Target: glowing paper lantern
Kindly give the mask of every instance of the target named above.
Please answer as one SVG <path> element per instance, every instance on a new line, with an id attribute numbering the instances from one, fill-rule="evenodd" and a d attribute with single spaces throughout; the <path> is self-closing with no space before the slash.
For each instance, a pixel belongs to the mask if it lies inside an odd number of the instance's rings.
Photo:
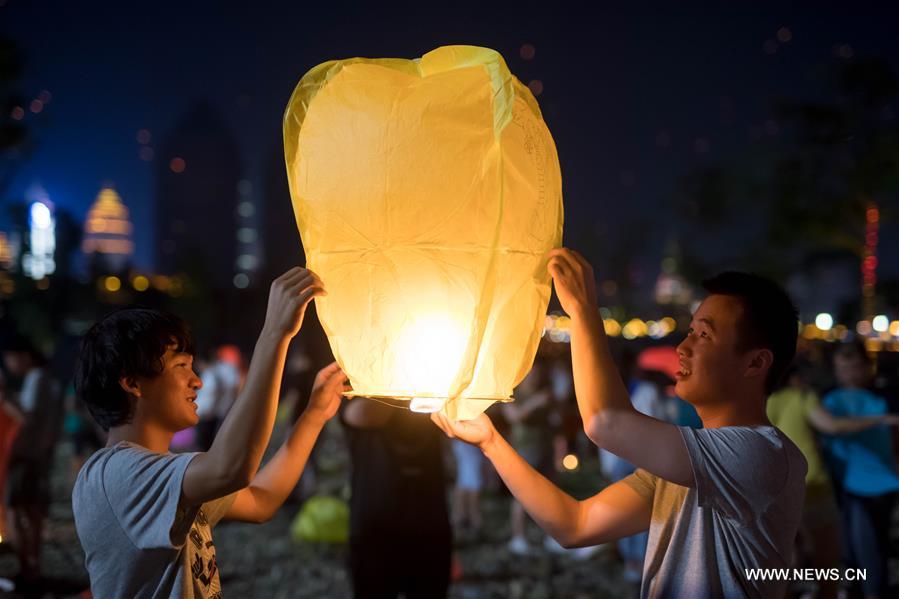
<path id="1" fill-rule="evenodd" d="M 532 93 L 511 74 L 499 53 L 475 46 L 441 47 L 415 60 L 357 58 L 323 63 L 305 74 L 289 101 L 284 122 L 286 160 L 293 204 L 309 267 L 320 275 L 329 291 L 327 297 L 317 299 L 317 310 L 334 354 L 352 383 L 354 394 L 408 403 L 411 409 L 424 411 L 444 410 L 452 418 L 473 418 L 495 401 L 509 401 L 513 388 L 532 367 L 551 288 L 546 266 L 546 251 L 561 244 L 562 222 L 561 179 L 555 146 Z"/>

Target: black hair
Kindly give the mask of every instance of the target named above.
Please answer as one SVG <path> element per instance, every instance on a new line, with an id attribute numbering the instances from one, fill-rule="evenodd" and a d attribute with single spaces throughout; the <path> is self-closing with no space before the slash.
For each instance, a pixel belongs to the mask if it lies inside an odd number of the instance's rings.
<path id="1" fill-rule="evenodd" d="M 773 362 L 767 374 L 765 385 L 766 392 L 771 393 L 782 379 L 795 356 L 798 331 L 798 312 L 787 293 L 776 283 L 766 278 L 751 273 L 728 271 L 719 274 L 703 282 L 702 286 L 710 294 L 729 296 L 739 301 L 743 309 L 742 316 L 738 324 L 737 350 L 742 351 L 759 348 L 769 349 L 773 355 Z"/>
<path id="2" fill-rule="evenodd" d="M 175 351 L 194 354 L 194 341 L 186 323 L 175 315 L 145 308 L 126 308 L 111 313 L 93 325 L 84 336 L 75 372 L 75 384 L 76 396 L 85 403 L 95 421 L 105 430 L 131 422 L 134 408 L 132 397 L 120 386 L 119 382 L 122 377 L 157 377 L 164 368 L 163 358 L 167 349 L 174 346 Z"/>

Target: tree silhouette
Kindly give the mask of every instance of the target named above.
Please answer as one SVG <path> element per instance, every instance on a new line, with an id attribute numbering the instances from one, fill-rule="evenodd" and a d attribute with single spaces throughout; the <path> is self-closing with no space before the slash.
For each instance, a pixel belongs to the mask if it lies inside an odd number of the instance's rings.
<path id="1" fill-rule="evenodd" d="M 816 75 L 825 85 L 825 93 L 821 99 L 776 101 L 773 116 L 782 135 L 757 154 L 749 153 L 728 164 L 717 164 L 688 174 L 681 182 L 677 203 L 697 224 L 736 227 L 749 220 L 761 220 L 762 239 L 743 250 L 746 257 L 762 271 L 782 279 L 815 256 L 842 254 L 861 261 L 865 254 L 866 212 L 873 205 L 878 206 L 882 221 L 895 219 L 899 206 L 899 124 L 895 112 L 899 91 L 896 73 L 887 59 L 871 58 L 834 63 L 817 70 Z"/>

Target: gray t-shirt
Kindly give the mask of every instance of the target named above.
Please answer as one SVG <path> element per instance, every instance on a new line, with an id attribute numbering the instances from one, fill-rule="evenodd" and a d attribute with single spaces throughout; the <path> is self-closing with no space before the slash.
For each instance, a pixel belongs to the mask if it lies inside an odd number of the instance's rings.
<path id="1" fill-rule="evenodd" d="M 79 472 L 72 496 L 76 530 L 84 550 L 93 595 L 99 599 L 116 598 L 221 598 L 221 589 L 211 529 L 225 514 L 233 502 L 235 494 L 197 506 L 179 507 L 183 475 L 195 454 L 159 454 L 132 443 L 122 442 L 94 453 Z"/>
<path id="2" fill-rule="evenodd" d="M 806 462 L 799 449 L 779 430 L 770 426 L 756 427 L 728 427 L 698 430 L 680 427 L 689 454 L 696 485 L 690 488 L 672 483 L 641 469 L 622 480 L 652 504 L 652 516 L 644 565 L 641 596 L 645 598 L 687 597 L 691 599 L 726 597 L 784 597 L 787 581 L 750 580 L 744 570 L 759 568 L 790 568 L 804 498 Z"/>

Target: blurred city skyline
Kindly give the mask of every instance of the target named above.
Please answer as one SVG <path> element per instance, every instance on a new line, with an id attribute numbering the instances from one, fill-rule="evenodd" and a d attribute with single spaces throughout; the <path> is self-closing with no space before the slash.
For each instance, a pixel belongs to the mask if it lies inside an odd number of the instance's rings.
<path id="1" fill-rule="evenodd" d="M 566 243 L 585 251 L 603 277 L 611 276 L 610 250 L 633 253 L 629 274 L 636 286 L 651 287 L 672 244 L 725 263 L 729 252 L 758 238 L 762 230 L 752 205 L 741 206 L 737 222 L 697 227 L 676 202 L 682 179 L 698 169 L 750 155 L 785 134 L 774 111 L 777 99 L 816 99 L 828 93 L 820 74 L 823 65 L 879 56 L 897 65 L 899 41 L 882 7 L 847 16 L 838 5 L 783 6 L 775 3 L 722 8 L 706 2 L 675 8 L 660 3 L 620 8 L 585 9 L 528 2 L 447 10 L 423 6 L 384 8 L 361 5 L 293 5 L 224 3 L 217 6 L 165 3 L 141 10 L 101 1 L 75 5 L 9 0 L 0 3 L 0 30 L 20 47 L 25 59 L 23 76 L 15 86 L 28 99 L 51 93 L 39 113 L 27 110 L 24 115 L 33 136 L 34 152 L 18 160 L 3 201 L 24 201 L 28 190 L 39 183 L 56 206 L 83 220 L 102 185 L 112 183 L 130 212 L 134 224 L 135 268 L 155 270 L 164 238 L 157 199 L 167 174 L 189 173 L 202 157 L 186 155 L 176 142 L 186 119 L 202 105 L 221 120 L 221 134 L 231 137 L 236 154 L 225 176 L 256 206 L 268 200 L 283 214 L 290 214 L 290 197 L 276 183 L 281 144 L 281 115 L 293 88 L 305 71 L 326 60 L 355 56 L 412 58 L 443 44 L 464 43 L 491 47 L 502 53 L 514 74 L 534 89 L 559 150 L 566 212 Z M 899 246 L 895 223 L 885 218 L 880 235 L 880 277 L 899 275 Z M 300 244 L 282 250 L 302 262 Z M 1 211 L 0 231 L 9 227 L 7 211 Z M 266 238 L 266 222 L 257 221 L 258 237 Z"/>

